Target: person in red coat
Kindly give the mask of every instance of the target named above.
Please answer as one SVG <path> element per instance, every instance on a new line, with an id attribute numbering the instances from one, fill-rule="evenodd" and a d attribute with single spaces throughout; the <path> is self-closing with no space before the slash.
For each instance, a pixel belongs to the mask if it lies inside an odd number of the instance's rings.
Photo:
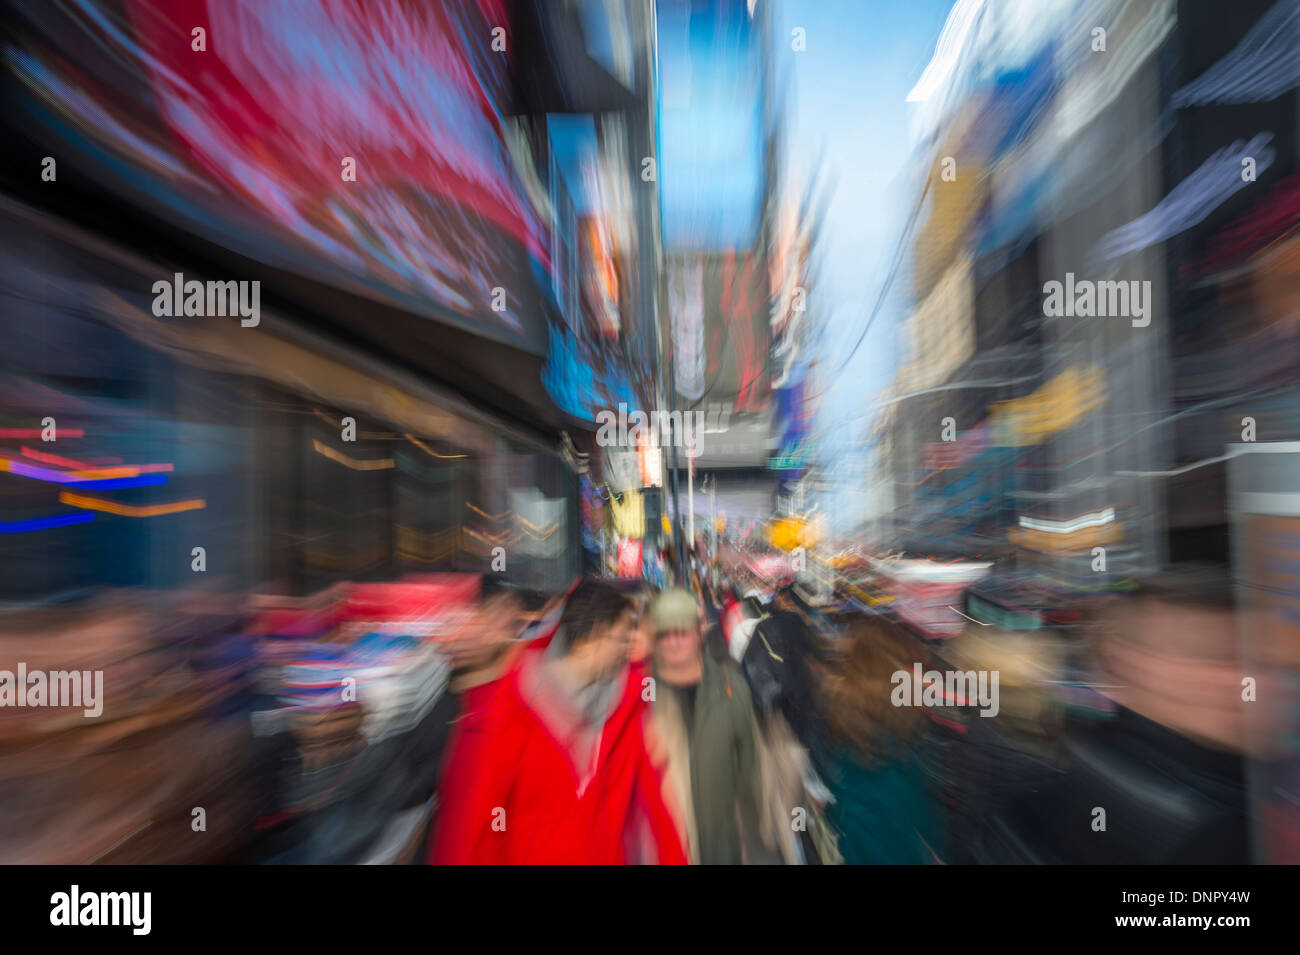
<path id="1" fill-rule="evenodd" d="M 435 864 L 563 864 L 686 863 L 683 841 L 665 801 L 662 770 L 652 762 L 645 736 L 648 704 L 643 697 L 643 676 L 628 666 L 628 648 L 635 623 L 635 607 L 625 594 L 598 580 L 583 580 L 569 597 L 558 629 L 551 641 L 532 643 L 518 654 L 509 672 L 460 720 L 444 772 L 430 861 Z"/>

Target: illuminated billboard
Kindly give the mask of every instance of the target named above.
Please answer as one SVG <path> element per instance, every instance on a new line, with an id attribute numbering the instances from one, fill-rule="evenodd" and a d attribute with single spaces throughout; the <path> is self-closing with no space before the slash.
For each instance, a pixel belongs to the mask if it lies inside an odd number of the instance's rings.
<path id="1" fill-rule="evenodd" d="M 715 256 L 676 255 L 666 262 L 669 307 L 672 329 L 676 385 L 682 407 L 686 410 L 720 406 L 732 414 L 751 414 L 766 411 L 770 404 L 770 353 L 771 339 L 766 278 L 757 255 L 728 253 Z"/>
<path id="2" fill-rule="evenodd" d="M 666 250 L 704 252 L 752 248 L 757 243 L 764 186 L 764 124 L 763 71 L 760 33 L 744 0 L 660 0 L 656 5 L 658 61 L 656 99 L 658 174 L 663 243 Z"/>
<path id="3" fill-rule="evenodd" d="M 543 230 L 521 185 L 504 116 L 511 95 L 509 55 L 492 47 L 493 30 L 510 26 L 505 0 L 462 0 L 446 3 L 224 0 L 134 0 L 53 5 L 34 0 L 11 7 L 5 59 L 34 132 L 110 190 L 236 253 L 542 354 L 547 344 L 536 279 L 550 268 Z"/>

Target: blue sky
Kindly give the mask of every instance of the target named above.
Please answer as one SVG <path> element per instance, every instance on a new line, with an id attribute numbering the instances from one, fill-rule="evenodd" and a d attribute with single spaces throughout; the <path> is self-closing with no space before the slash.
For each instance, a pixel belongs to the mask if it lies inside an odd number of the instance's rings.
<path id="1" fill-rule="evenodd" d="M 807 303 L 811 313 L 827 326 L 824 351 L 818 355 L 819 387 L 823 389 L 817 425 L 824 435 L 821 460 L 846 462 L 842 478 L 853 481 L 823 507 L 851 521 L 862 517 L 865 474 L 848 466 L 854 460 L 863 465 L 863 456 L 843 453 L 865 434 L 871 418 L 863 412 L 893 375 L 897 357 L 896 329 L 908 306 L 905 281 L 896 281 L 895 292 L 841 374 L 834 375 L 856 342 L 890 266 L 898 236 L 915 197 L 915 176 L 908 175 L 908 106 L 904 101 L 929 61 L 953 2 L 944 0 L 776 0 L 772 23 L 774 88 L 786 96 L 786 164 L 806 182 L 817 175 L 832 189 L 819 243 L 819 280 Z M 791 50 L 792 32 L 798 26 L 806 32 L 806 51 Z"/>

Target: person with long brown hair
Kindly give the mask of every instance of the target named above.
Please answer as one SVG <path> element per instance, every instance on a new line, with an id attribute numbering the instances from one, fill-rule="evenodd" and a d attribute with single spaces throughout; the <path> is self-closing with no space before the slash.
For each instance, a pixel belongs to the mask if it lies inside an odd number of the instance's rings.
<path id="1" fill-rule="evenodd" d="M 824 778 L 834 797 L 826 815 L 839 836 L 838 848 L 846 864 L 933 864 L 946 859 L 947 829 L 941 807 L 928 786 L 916 752 L 929 720 L 923 708 L 893 705 L 894 674 L 911 671 L 915 662 L 925 663 L 925 648 L 899 625 L 881 616 L 854 615 L 849 621 L 842 657 L 833 664 L 826 681 L 826 720 L 831 738 Z"/>

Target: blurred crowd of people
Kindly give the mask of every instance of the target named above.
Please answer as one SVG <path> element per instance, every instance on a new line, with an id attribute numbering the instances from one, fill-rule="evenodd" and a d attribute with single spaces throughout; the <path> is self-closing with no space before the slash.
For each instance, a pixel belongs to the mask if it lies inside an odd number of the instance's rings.
<path id="1" fill-rule="evenodd" d="M 213 604 L 208 636 L 198 638 L 191 605 L 171 625 L 192 635 L 178 642 L 138 603 L 96 607 L 87 618 L 45 611 L 39 663 L 52 669 L 91 638 L 118 701 L 112 721 L 85 721 L 56 709 L 13 711 L 0 723 L 7 760 L 3 843 L 8 861 L 517 864 L 900 864 L 1041 862 L 1204 863 L 1283 861 L 1296 851 L 1295 812 L 1250 781 L 1291 765 L 1286 734 L 1252 729 L 1234 656 L 1232 597 L 1222 580 L 1193 569 L 1147 581 L 1136 595 L 1099 600 L 1076 627 L 1025 631 L 976 620 L 956 639 L 927 641 L 889 614 L 823 602 L 797 584 L 703 574 L 686 587 L 585 576 L 553 595 L 505 584 L 498 575 L 442 574 L 337 586 L 307 598 L 259 598 L 251 621 Z M 968 698 L 899 706 L 896 675 L 921 670 L 998 673 L 997 707 L 983 712 Z M 1260 693 L 1277 691 L 1260 670 Z M 132 634 L 154 633 L 149 650 Z"/>
<path id="2" fill-rule="evenodd" d="M 1247 862 L 1280 850 L 1252 844 L 1247 767 L 1260 758 L 1243 738 L 1241 717 L 1223 718 L 1238 685 L 1219 672 L 1232 615 L 1217 591 L 1193 571 L 1153 579 L 1138 598 L 1098 603 L 1082 637 L 1100 692 L 1082 706 L 1059 692 L 1060 660 L 1079 651 L 1043 632 L 1031 635 L 984 625 L 951 642 L 925 641 L 887 614 L 819 608 L 797 584 L 786 583 L 766 598 L 757 582 L 706 576 L 691 589 L 585 578 L 534 615 L 543 598 L 490 589 L 456 644 L 459 705 L 440 775 L 426 858 L 437 863 L 482 863 L 917 864 L 988 862 Z M 995 670 L 1003 677 L 999 710 L 981 716 L 971 700 L 948 700 L 940 707 L 898 706 L 895 674 L 921 668 Z M 1152 653 L 1181 665 L 1197 694 L 1142 677 Z M 1291 838 L 1283 825 L 1263 836 L 1274 842 Z"/>
<path id="3" fill-rule="evenodd" d="M 831 796 L 822 780 L 824 755 L 831 750 L 816 701 L 816 687 L 831 662 L 830 648 L 786 588 L 771 605 L 705 585 L 700 591 L 587 578 L 520 631 L 524 595 L 487 588 L 475 617 L 452 642 L 453 686 L 466 685 L 438 783 L 438 802 L 426 857 L 436 863 L 797 863 L 840 859 L 825 811 Z"/>

